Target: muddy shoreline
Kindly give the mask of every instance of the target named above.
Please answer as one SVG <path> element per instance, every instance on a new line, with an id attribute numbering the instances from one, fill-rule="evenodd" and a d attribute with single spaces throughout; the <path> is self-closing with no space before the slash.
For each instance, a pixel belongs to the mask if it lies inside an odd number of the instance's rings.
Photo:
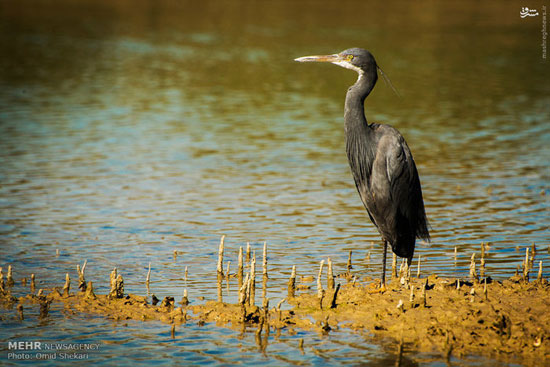
<path id="1" fill-rule="evenodd" d="M 282 300 L 268 300 L 265 290 L 268 279 L 267 262 L 263 263 L 261 299 L 255 293 L 255 263 L 255 257 L 243 259 L 240 251 L 239 269 L 236 274 L 223 274 L 223 249 L 221 244 L 217 281 L 219 290 L 223 281 L 234 277 L 239 278 L 239 301 L 233 304 L 222 302 L 221 291 L 217 300 L 190 303 L 185 294 L 181 301 L 167 296 L 162 301 L 155 298 L 124 293 L 124 278 L 114 269 L 110 277 L 110 292 L 106 294 L 95 294 L 92 282 L 86 282 L 83 268 L 77 267 L 78 280 L 76 289 L 71 289 L 71 280 L 68 274 L 63 288 L 36 291 L 32 276 L 28 294 L 18 297 L 13 297 L 10 290 L 14 283 L 11 268 L 5 281 L 1 272 L 0 308 L 17 310 L 20 318 L 24 319 L 25 309 L 39 307 L 41 317 L 47 317 L 50 304 L 57 303 L 74 312 L 97 314 L 113 320 L 156 320 L 171 325 L 173 335 L 177 327 L 188 322 L 197 323 L 215 323 L 220 326 L 243 330 L 255 330 L 258 338 L 266 337 L 272 332 L 293 332 L 297 329 L 312 330 L 324 335 L 336 330 L 362 333 L 374 343 L 387 340 L 394 344 L 397 358 L 404 352 L 429 352 L 448 358 L 452 357 L 485 356 L 504 362 L 520 363 L 526 365 L 550 364 L 550 321 L 548 317 L 550 293 L 548 281 L 540 276 L 533 280 L 529 280 L 529 270 L 533 267 L 527 254 L 523 270 L 510 279 L 499 281 L 477 275 L 474 255 L 468 279 L 441 278 L 433 274 L 427 277 L 412 277 L 409 269 L 403 268 L 398 272 L 394 263 L 390 281 L 381 292 L 378 280 L 368 278 L 358 279 L 350 273 L 351 259 L 346 273 L 334 276 L 330 259 L 325 273 L 322 260 L 318 274 L 298 280 L 294 271 L 288 282 L 288 296 Z M 306 285 L 317 278 L 317 290 Z M 243 266 L 244 261 L 250 261 L 250 267 Z M 288 303 L 284 310 L 280 307 L 283 303 Z M 243 277 L 245 268 L 249 271 Z"/>

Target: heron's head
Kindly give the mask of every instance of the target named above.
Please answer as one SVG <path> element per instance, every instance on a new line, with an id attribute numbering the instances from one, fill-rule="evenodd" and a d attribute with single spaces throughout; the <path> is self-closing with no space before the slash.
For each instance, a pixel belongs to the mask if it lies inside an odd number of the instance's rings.
<path id="1" fill-rule="evenodd" d="M 354 70 L 360 74 L 364 74 L 377 73 L 378 66 L 377 65 L 373 55 L 367 50 L 360 48 L 350 48 L 337 54 L 327 55 L 306 56 L 304 57 L 296 58 L 295 61 L 302 62 L 329 62 L 348 69 Z"/>
<path id="2" fill-rule="evenodd" d="M 372 86 L 376 83 L 379 71 L 385 81 L 391 88 L 397 96 L 400 96 L 399 92 L 395 88 L 388 77 L 377 64 L 373 55 L 367 50 L 360 48 L 349 48 L 337 54 L 327 55 L 307 56 L 296 58 L 295 61 L 302 62 L 329 62 L 351 70 L 355 70 L 359 75 L 359 80 L 361 80 L 364 75 L 372 82 Z"/>

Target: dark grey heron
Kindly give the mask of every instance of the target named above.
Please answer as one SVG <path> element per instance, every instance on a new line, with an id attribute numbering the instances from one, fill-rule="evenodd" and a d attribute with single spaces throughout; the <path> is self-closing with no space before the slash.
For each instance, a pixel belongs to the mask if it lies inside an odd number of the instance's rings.
<path id="1" fill-rule="evenodd" d="M 423 200 L 421 186 L 416 166 L 409 148 L 402 135 L 394 128 L 388 125 L 372 123 L 368 125 L 364 111 L 364 101 L 376 84 L 379 72 L 385 76 L 370 52 L 360 48 L 351 48 L 337 54 L 301 57 L 294 60 L 300 62 L 329 62 L 348 69 L 355 70 L 359 75 L 357 81 L 347 90 L 344 116 L 345 124 L 346 150 L 350 166 L 358 192 L 372 222 L 377 228 L 384 244 L 381 283 L 381 289 L 385 288 L 385 269 L 388 241 L 397 256 L 405 258 L 410 266 L 414 252 L 416 238 L 429 240 L 430 238 Z"/>

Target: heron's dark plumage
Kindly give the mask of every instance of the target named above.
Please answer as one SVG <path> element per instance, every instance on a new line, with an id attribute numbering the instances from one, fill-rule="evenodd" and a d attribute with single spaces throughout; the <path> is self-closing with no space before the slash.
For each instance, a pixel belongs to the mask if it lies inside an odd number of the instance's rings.
<path id="1" fill-rule="evenodd" d="M 429 234 L 422 196 L 421 188 L 415 164 L 408 146 L 399 132 L 389 125 L 370 124 L 357 135 L 357 130 L 346 134 L 347 138 L 346 147 L 351 170 L 362 201 L 369 214 L 371 220 L 375 225 L 385 240 L 389 242 L 394 253 L 401 257 L 410 258 L 414 254 L 415 238 L 421 238 L 429 240 Z M 360 142 L 361 140 L 370 142 L 368 146 Z"/>
<path id="2" fill-rule="evenodd" d="M 351 49 L 341 53 L 355 55 L 351 62 L 360 69 L 358 81 L 348 89 L 345 105 L 345 122 L 346 150 L 350 166 L 358 192 L 371 220 L 375 225 L 385 241 L 389 242 L 394 253 L 401 257 L 409 258 L 413 256 L 416 238 L 429 240 L 429 231 L 423 201 L 421 187 L 415 163 L 409 148 L 402 135 L 394 128 L 388 125 L 368 124 L 364 112 L 363 102 L 377 82 L 377 67 L 375 59 L 367 50 Z"/>
<path id="3" fill-rule="evenodd" d="M 371 220 L 377 228 L 385 243 L 390 243 L 393 251 L 398 256 L 407 258 L 410 264 L 414 251 L 416 238 L 429 240 L 430 238 L 420 182 L 416 166 L 409 148 L 402 135 L 392 126 L 380 124 L 368 124 L 364 112 L 364 101 L 376 84 L 379 69 L 373 56 L 369 51 L 358 48 L 352 48 L 335 55 L 311 56 L 295 59 L 299 61 L 319 61 L 330 62 L 358 72 L 359 76 L 355 84 L 350 87 L 346 95 L 344 119 L 345 123 L 346 150 L 350 166 L 358 192 Z M 384 246 L 383 264 L 385 265 L 386 250 Z M 382 285 L 385 280 L 383 265 L 382 278 Z"/>

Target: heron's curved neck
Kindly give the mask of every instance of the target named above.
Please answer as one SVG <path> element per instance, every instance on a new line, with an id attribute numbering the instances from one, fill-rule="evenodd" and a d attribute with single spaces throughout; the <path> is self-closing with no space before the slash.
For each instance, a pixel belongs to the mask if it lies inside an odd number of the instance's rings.
<path id="1" fill-rule="evenodd" d="M 348 89 L 345 102 L 345 111 L 344 115 L 346 132 L 353 130 L 367 128 L 368 126 L 364 111 L 364 101 L 368 95 L 369 95 L 377 81 L 377 75 L 376 71 L 373 73 L 360 73 L 356 83 Z"/>

